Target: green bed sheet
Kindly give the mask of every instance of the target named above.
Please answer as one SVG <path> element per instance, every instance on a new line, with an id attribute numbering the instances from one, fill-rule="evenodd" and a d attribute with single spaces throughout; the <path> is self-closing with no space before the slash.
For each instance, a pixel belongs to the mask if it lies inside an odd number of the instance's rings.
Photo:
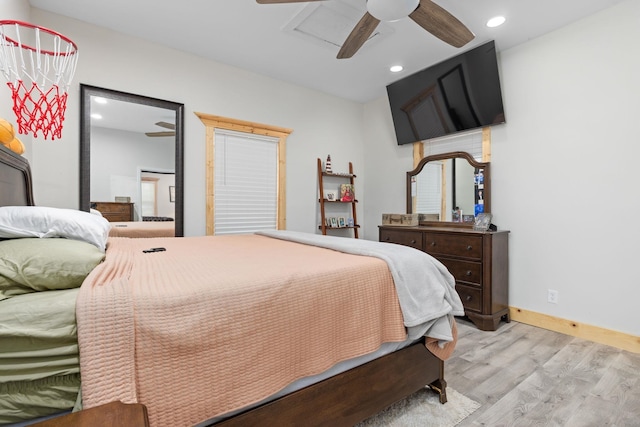
<path id="1" fill-rule="evenodd" d="M 38 292 L 15 296 L 0 301 L 0 425 L 31 419 L 73 408 L 78 398 L 80 387 L 80 376 L 75 309 L 76 299 L 79 289 L 75 289 Z"/>

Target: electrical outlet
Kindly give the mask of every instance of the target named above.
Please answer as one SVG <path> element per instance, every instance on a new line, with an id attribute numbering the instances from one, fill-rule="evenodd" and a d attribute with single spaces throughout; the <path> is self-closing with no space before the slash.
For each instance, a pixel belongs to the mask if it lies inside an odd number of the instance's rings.
<path id="1" fill-rule="evenodd" d="M 556 290 L 549 289 L 548 292 L 548 302 L 550 303 L 557 304 L 558 302 L 558 291 Z"/>

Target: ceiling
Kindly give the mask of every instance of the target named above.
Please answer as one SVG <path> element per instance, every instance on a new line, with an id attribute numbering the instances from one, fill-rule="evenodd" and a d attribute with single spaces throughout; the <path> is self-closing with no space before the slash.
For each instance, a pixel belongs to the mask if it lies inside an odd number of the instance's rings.
<path id="1" fill-rule="evenodd" d="M 380 34 L 372 38 L 350 59 L 336 59 L 339 46 L 365 11 L 367 0 L 329 0 L 317 2 L 261 5 L 252 0 L 186 0 L 180 1 L 158 0 L 28 0 L 33 7 L 77 19 L 281 80 L 358 102 L 368 102 L 385 94 L 387 84 L 490 40 L 495 40 L 498 52 L 510 48 L 615 4 L 624 0 L 436 0 L 438 4 L 459 18 L 477 37 L 462 49 L 453 48 L 432 36 L 408 18 L 399 21 L 381 23 L 377 30 Z M 504 15 L 508 21 L 501 27 L 490 29 L 484 23 L 494 15 Z M 403 64 L 404 71 L 394 74 L 388 70 L 392 64 Z M 310 35 L 320 34 L 323 41 Z M 59 32 L 64 33 L 64 28 L 54 28 Z"/>

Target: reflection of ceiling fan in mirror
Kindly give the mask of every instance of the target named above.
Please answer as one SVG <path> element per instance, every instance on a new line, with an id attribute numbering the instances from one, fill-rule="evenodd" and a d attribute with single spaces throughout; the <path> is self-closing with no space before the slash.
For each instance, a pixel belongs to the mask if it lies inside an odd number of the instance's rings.
<path id="1" fill-rule="evenodd" d="M 427 31 L 441 40 L 455 47 L 462 47 L 475 37 L 471 31 L 455 17 L 441 7 L 429 0 L 367 0 L 367 11 L 351 32 L 342 46 L 337 56 L 338 59 L 349 58 L 355 54 L 369 38 L 381 21 L 395 21 L 407 17 L 407 16 Z M 260 4 L 293 3 L 325 0 L 255 0 Z"/>
<path id="2" fill-rule="evenodd" d="M 162 137 L 175 136 L 175 125 L 171 123 L 161 121 L 154 123 L 158 126 L 162 127 L 166 129 L 171 129 L 171 131 L 162 131 L 150 132 L 146 132 L 145 135 L 149 137 Z"/>

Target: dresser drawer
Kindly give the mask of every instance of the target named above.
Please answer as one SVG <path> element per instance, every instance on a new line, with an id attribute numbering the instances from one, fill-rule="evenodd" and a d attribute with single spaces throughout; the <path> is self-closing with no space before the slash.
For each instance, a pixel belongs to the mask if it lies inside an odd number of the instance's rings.
<path id="1" fill-rule="evenodd" d="M 422 238 L 422 233 L 414 231 L 395 230 L 385 229 L 380 231 L 380 241 L 383 242 L 400 244 L 418 249 L 423 250 Z"/>
<path id="2" fill-rule="evenodd" d="M 105 204 L 103 205 L 99 205 L 103 214 L 126 214 L 130 213 L 131 209 L 130 204 Z"/>
<path id="3" fill-rule="evenodd" d="M 457 283 L 455 288 L 462 301 L 465 310 L 471 310 L 479 312 L 483 311 L 482 310 L 482 289 L 459 284 Z"/>
<path id="4" fill-rule="evenodd" d="M 466 261 L 443 258 L 438 258 L 447 268 L 455 278 L 458 283 L 460 281 L 480 285 L 482 284 L 482 263 L 478 262 Z"/>
<path id="5" fill-rule="evenodd" d="M 437 233 L 425 233 L 425 251 L 430 254 L 434 254 L 480 260 L 482 259 L 482 236 L 461 235 Z"/>

